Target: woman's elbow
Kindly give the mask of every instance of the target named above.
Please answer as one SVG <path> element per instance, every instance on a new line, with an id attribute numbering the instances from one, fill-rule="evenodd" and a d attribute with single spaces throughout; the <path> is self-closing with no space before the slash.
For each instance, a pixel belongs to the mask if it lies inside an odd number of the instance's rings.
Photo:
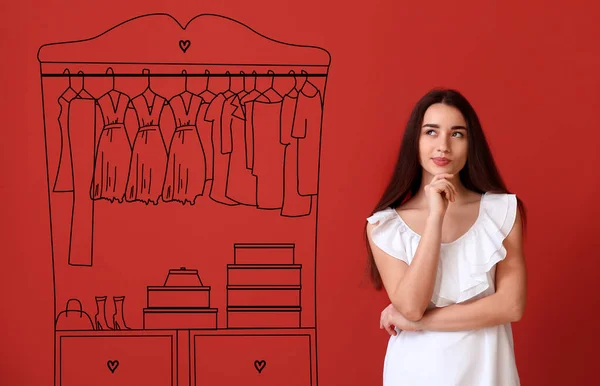
<path id="1" fill-rule="evenodd" d="M 507 309 L 509 318 L 511 322 L 518 322 L 523 318 L 525 310 L 525 305 L 526 303 L 524 298 L 516 297 L 507 302 L 508 307 L 504 308 Z"/>
<path id="2" fill-rule="evenodd" d="M 517 322 L 521 320 L 524 315 L 525 308 L 524 305 L 521 305 L 513 307 L 512 311 L 510 314 L 510 318 L 511 322 Z"/>
<path id="3" fill-rule="evenodd" d="M 425 310 L 422 310 L 415 306 L 405 304 L 402 302 L 395 301 L 393 304 L 397 311 L 401 313 L 408 321 L 416 322 L 422 319 Z"/>
<path id="4" fill-rule="evenodd" d="M 413 311 L 408 311 L 402 314 L 408 320 L 413 322 L 417 322 L 423 318 L 424 312 L 423 312 L 419 310 L 411 310 Z"/>

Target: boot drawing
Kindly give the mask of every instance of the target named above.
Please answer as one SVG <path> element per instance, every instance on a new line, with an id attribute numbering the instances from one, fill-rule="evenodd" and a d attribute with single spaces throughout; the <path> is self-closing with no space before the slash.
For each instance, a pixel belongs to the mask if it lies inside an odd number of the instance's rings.
<path id="1" fill-rule="evenodd" d="M 114 330 L 119 330 L 130 329 L 126 324 L 124 318 L 124 302 L 125 296 L 113 296 L 114 303 L 115 307 L 115 313 L 113 317 Z"/>
<path id="2" fill-rule="evenodd" d="M 96 301 L 97 311 L 94 317 L 95 321 L 95 330 L 109 330 L 113 329 L 107 323 L 105 309 L 107 296 L 96 296 L 95 299 Z"/>

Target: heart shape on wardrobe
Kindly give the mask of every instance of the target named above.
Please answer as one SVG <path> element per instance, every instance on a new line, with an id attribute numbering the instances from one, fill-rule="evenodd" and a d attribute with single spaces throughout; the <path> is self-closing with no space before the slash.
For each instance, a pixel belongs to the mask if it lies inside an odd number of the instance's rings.
<path id="1" fill-rule="evenodd" d="M 181 50 L 185 53 L 190 46 L 191 45 L 191 41 L 189 40 L 180 40 L 179 42 L 179 46 Z"/>

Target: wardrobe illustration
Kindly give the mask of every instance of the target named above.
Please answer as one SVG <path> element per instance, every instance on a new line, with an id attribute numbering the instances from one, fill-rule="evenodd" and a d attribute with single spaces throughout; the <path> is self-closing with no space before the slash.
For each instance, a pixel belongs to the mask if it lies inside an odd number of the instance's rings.
<path id="1" fill-rule="evenodd" d="M 318 363 L 316 311 L 317 234 L 324 100 L 330 56 L 323 48 L 281 42 L 265 36 L 238 21 L 219 15 L 199 15 L 184 25 L 167 14 L 150 14 L 128 20 L 98 35 L 84 39 L 44 45 L 39 50 L 47 168 L 49 214 L 54 284 L 55 386 L 127 385 L 168 386 L 233 385 L 318 385 Z"/>

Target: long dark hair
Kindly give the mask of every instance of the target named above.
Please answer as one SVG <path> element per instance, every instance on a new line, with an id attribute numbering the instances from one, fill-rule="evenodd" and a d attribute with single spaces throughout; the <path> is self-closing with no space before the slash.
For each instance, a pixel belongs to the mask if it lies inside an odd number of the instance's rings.
<path id="1" fill-rule="evenodd" d="M 420 188 L 422 180 L 422 168 L 418 160 L 419 148 L 419 139 L 423 118 L 426 111 L 432 104 L 441 103 L 458 108 L 467 122 L 468 151 L 466 165 L 459 173 L 459 179 L 466 189 L 482 194 L 486 192 L 497 193 L 509 193 L 497 168 L 481 126 L 479 119 L 474 109 L 465 97 L 456 90 L 437 88 L 430 91 L 417 102 L 411 113 L 405 128 L 398 156 L 397 162 L 389 183 L 373 212 L 374 213 L 389 207 L 396 208 L 416 194 Z M 382 289 L 382 280 L 375 263 L 365 230 L 365 241 L 368 253 L 368 268 L 367 272 L 374 287 L 378 290 Z M 517 196 L 518 208 L 521 213 L 524 231 L 526 226 L 526 210 L 523 201 Z"/>

